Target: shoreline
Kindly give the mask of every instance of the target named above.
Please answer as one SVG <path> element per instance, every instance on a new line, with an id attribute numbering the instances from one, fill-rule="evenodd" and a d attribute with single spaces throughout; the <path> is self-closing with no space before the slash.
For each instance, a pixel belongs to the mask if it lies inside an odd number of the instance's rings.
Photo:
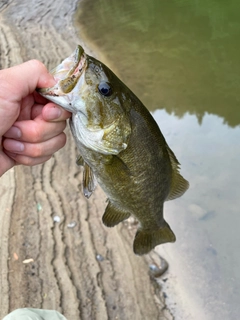
<path id="1" fill-rule="evenodd" d="M 104 227 L 100 221 L 106 205 L 104 193 L 98 188 L 89 200 L 84 199 L 81 189 L 82 174 L 75 163 L 77 153 L 75 145 L 68 128 L 66 132 L 68 141 L 65 147 L 44 164 L 32 168 L 20 166 L 7 172 L 0 181 L 0 193 L 1 219 L 4 223 L 5 228 L 0 229 L 0 245 L 1 249 L 0 264 L 3 271 L 0 275 L 0 319 L 16 308 L 28 307 L 58 310 L 69 320 L 90 319 L 104 320 L 117 318 L 124 319 L 173 319 L 164 302 L 163 293 L 148 274 L 150 262 L 157 260 L 158 256 L 154 253 L 145 258 L 135 256 L 132 251 L 133 231 L 130 226 L 123 225 L 110 229 Z M 0 7 L 0 20 L 2 51 L 0 58 L 1 68 L 6 68 L 30 59 L 36 58 L 45 63 L 49 70 L 56 66 L 61 60 L 71 54 L 75 47 L 79 43 L 93 52 L 85 37 L 81 38 L 74 25 L 75 10 L 80 5 L 78 0 L 54 2 L 50 3 L 45 0 L 34 3 L 30 8 L 27 0 L 20 1 L 14 0 Z M 77 226 L 69 230 L 68 224 L 77 220 Z M 30 257 L 34 261 L 28 265 L 21 262 Z M 55 223 L 53 219 L 56 214 L 60 219 L 60 223 Z M 103 257 L 102 261 L 96 260 L 98 255 Z M 95 54 L 100 55 L 96 50 Z"/>

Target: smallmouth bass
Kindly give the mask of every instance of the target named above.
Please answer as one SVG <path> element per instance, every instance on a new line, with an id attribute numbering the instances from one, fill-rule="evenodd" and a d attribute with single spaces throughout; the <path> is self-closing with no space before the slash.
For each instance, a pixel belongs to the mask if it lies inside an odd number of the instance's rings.
<path id="1" fill-rule="evenodd" d="M 84 167 L 83 180 L 84 195 L 89 198 L 94 190 L 98 182 L 108 197 L 108 203 L 102 218 L 104 224 L 109 227 L 114 226 L 133 215 L 140 222 L 133 244 L 134 253 L 139 255 L 146 254 L 156 246 L 168 242 L 173 242 L 177 239 L 163 216 L 163 206 L 165 201 L 174 199 L 181 196 L 188 189 L 189 184 L 179 173 L 179 162 L 167 144 L 158 126 L 150 113 L 134 94 L 109 68 L 99 61 L 85 53 L 81 46 L 77 46 L 73 54 L 56 67 L 52 72 L 57 82 L 55 86 L 38 90 L 42 95 L 73 113 L 70 122 L 70 127 L 80 153 L 77 163 Z"/>

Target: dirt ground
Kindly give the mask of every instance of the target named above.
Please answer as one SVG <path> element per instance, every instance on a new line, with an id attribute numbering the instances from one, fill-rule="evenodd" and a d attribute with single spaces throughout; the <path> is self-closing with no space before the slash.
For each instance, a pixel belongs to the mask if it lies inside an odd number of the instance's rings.
<path id="1" fill-rule="evenodd" d="M 75 165 L 76 149 L 72 138 L 67 128 L 68 141 L 66 146 L 44 165 L 33 167 L 18 167 L 10 170 L 0 180 L 0 319 L 15 308 L 28 307 L 54 309 L 63 313 L 69 320 L 88 319 L 137 319 L 173 319 L 164 305 L 163 295 L 155 281 L 149 275 L 149 264 L 161 262 L 155 252 L 143 258 L 133 255 L 132 244 L 136 226 L 128 222 L 111 229 L 105 228 L 100 220 L 106 205 L 106 197 L 99 187 L 88 201 L 81 192 L 81 170 Z M 78 0 L 60 1 L 32 0 L 2 0 L 0 4 L 0 68 L 6 68 L 33 58 L 41 60 L 51 69 L 72 52 L 78 43 L 87 48 L 78 37 L 71 21 Z"/>

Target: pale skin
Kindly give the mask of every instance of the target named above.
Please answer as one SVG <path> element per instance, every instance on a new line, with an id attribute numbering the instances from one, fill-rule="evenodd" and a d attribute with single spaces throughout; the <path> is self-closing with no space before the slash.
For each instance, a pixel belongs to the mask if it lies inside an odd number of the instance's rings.
<path id="1" fill-rule="evenodd" d="M 39 88 L 49 87 L 55 85 L 55 80 L 49 73 L 44 65 L 39 60 L 31 60 L 22 64 L 6 69 L 0 70 L 0 176 L 16 165 L 23 165 L 32 166 L 40 164 L 50 159 L 54 153 L 64 146 L 66 142 L 66 136 L 63 131 L 66 126 L 66 120 L 72 115 L 57 105 L 40 96 L 35 90 Z"/>

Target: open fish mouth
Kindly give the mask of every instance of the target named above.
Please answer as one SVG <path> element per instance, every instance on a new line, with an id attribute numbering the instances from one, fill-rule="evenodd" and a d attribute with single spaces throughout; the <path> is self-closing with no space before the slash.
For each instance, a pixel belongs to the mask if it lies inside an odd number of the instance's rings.
<path id="1" fill-rule="evenodd" d="M 48 88 L 44 88 L 38 89 L 39 93 L 44 96 L 60 96 L 65 95 L 69 93 L 73 90 L 82 74 L 86 68 L 87 64 L 87 57 L 85 53 L 83 48 L 79 45 L 78 45 L 74 52 L 68 57 L 62 61 L 62 63 L 52 70 L 50 72 L 54 77 L 57 82 L 53 87 Z"/>

